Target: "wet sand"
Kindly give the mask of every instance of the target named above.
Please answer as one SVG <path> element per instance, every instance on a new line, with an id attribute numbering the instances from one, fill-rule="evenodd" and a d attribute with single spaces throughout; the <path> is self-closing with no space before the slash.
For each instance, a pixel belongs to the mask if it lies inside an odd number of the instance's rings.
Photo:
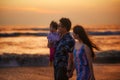
<path id="1" fill-rule="evenodd" d="M 53 67 L 49 67 L 51 66 L 47 67 L 18 67 L 4 68 L 0 68 L 0 80 L 54 80 L 53 71 Z M 97 80 L 120 80 L 120 64 L 94 64 L 94 71 L 96 79 Z M 76 80 L 76 73 L 74 70 L 74 74 L 73 77 L 69 80 Z"/>

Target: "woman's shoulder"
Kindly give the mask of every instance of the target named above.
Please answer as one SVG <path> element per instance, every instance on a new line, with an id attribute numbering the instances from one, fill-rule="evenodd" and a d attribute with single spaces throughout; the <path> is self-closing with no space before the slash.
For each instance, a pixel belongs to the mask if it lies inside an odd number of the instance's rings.
<path id="1" fill-rule="evenodd" d="M 84 48 L 86 51 L 90 51 L 90 48 L 87 46 L 89 45 L 83 44 Z"/>
<path id="2" fill-rule="evenodd" d="M 85 44 L 83 42 L 83 45 L 85 49 L 90 48 Z"/>
<path id="3" fill-rule="evenodd" d="M 79 41 L 75 41 L 75 48 L 76 50 L 80 50 L 83 46 L 83 44 L 80 44 Z"/>

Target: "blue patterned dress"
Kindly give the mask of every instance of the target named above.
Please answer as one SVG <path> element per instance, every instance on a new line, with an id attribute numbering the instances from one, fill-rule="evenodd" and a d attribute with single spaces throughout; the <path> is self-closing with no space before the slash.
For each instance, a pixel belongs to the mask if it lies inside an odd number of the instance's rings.
<path id="1" fill-rule="evenodd" d="M 77 74 L 77 80 L 91 80 L 89 79 L 90 77 L 91 76 L 89 67 L 87 57 L 85 53 L 84 46 L 83 44 L 82 47 L 80 49 L 76 50 L 75 48 L 73 54 L 74 52 L 74 61 Z"/>

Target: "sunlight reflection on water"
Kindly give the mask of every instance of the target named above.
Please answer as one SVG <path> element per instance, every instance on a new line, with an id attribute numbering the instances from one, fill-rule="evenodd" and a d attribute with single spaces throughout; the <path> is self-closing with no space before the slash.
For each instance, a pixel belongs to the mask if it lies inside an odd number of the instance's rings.
<path id="1" fill-rule="evenodd" d="M 49 49 L 47 47 L 47 37 L 45 36 L 20 36 L 16 37 L 1 37 L 0 40 L 0 54 L 5 53 L 9 53 L 26 54 L 49 54 Z M 110 35 L 106 36 L 108 35 L 100 36 L 101 35 L 97 36 L 90 36 L 91 40 L 96 44 L 97 44 L 97 45 L 102 51 L 107 50 L 120 50 L 120 35 Z M 48 33 L 48 27 L 42 27 L 41 29 L 41 26 L 28 26 L 30 27 L 26 26 L 0 26 L 0 33 L 13 33 L 17 32 L 22 33 Z M 120 26 L 118 25 L 105 25 L 107 26 L 103 25 L 103 26 L 101 25 L 97 26 L 91 25 L 93 26 L 85 26 L 85 29 L 88 31 L 120 31 Z M 71 31 L 72 33 L 72 30 Z"/>
<path id="2" fill-rule="evenodd" d="M 48 54 L 49 50 L 47 47 L 47 38 L 45 37 L 35 37 L 31 36 L 27 37 L 26 36 L 22 36 L 20 37 L 14 37 L 10 38 L 12 37 L 6 38 L 1 38 L 0 43 L 1 44 L 0 47 L 0 53 L 16 53 L 20 54 L 24 53 L 31 54 Z"/>
<path id="3" fill-rule="evenodd" d="M 1 55 L 3 53 L 11 53 L 24 54 L 22 53 L 31 54 L 49 54 L 49 49 L 47 47 L 47 37 L 42 37 L 26 36 L 22 36 L 20 37 L 13 37 L 1 38 L 0 41 L 0 51 Z M 97 44 L 101 49 L 101 50 L 105 51 L 103 50 L 120 50 L 120 46 L 118 45 L 120 45 L 120 41 L 118 40 L 120 40 L 120 36 L 91 36 L 91 40 L 95 42 L 95 44 Z"/>

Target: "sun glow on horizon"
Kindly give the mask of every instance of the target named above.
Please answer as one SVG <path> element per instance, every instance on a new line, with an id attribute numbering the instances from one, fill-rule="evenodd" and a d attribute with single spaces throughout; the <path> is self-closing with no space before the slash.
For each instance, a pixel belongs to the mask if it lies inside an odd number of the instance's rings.
<path id="1" fill-rule="evenodd" d="M 120 0 L 73 0 L 75 1 L 71 0 L 36 0 L 37 1 L 31 0 L 9 0 L 3 0 L 1 1 L 0 2 L 0 12 L 1 10 L 0 17 L 1 17 L 0 22 L 1 26 L 3 24 L 21 24 L 38 25 L 48 25 L 48 23 L 52 20 L 57 20 L 62 17 L 69 17 L 73 22 L 73 24 L 79 24 L 77 23 L 84 24 L 120 24 L 119 22 L 120 20 Z"/>
<path id="2" fill-rule="evenodd" d="M 14 7 L 16 8 L 8 7 L 0 7 L 0 11 L 15 11 L 28 12 L 34 12 L 44 14 L 57 14 L 62 13 L 62 11 L 52 10 L 43 9 L 41 8 L 42 9 L 38 8 L 29 7 L 27 8 L 28 7 L 24 8 L 20 8 Z"/>

